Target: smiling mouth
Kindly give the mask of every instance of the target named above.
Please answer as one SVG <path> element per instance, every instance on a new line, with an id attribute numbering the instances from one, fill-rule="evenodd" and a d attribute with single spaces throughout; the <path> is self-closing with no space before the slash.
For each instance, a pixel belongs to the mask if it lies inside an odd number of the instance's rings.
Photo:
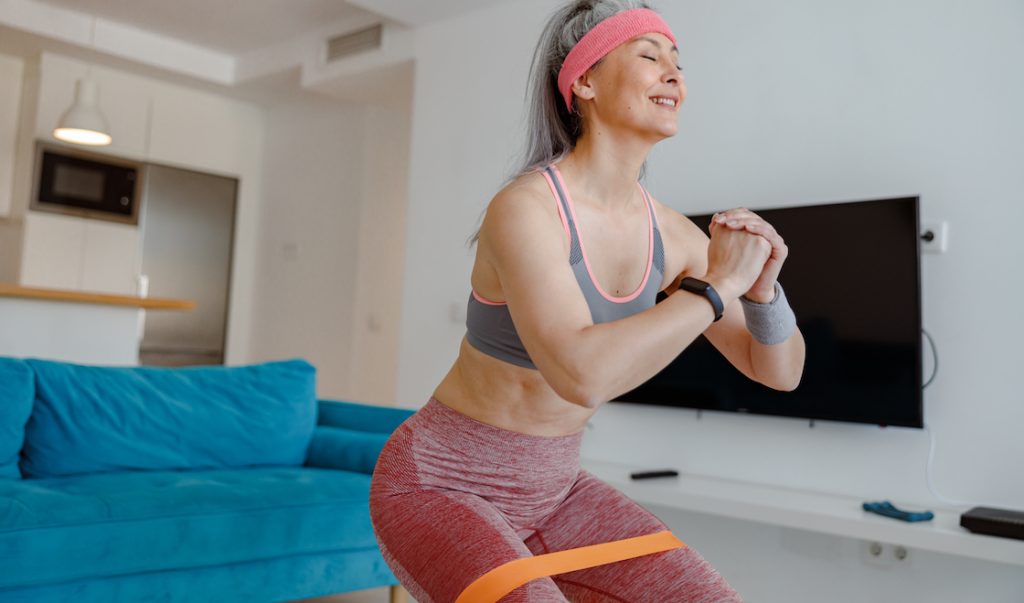
<path id="1" fill-rule="evenodd" d="M 650 97 L 651 102 L 657 105 L 672 109 L 676 108 L 677 104 L 676 99 L 669 97 Z"/>

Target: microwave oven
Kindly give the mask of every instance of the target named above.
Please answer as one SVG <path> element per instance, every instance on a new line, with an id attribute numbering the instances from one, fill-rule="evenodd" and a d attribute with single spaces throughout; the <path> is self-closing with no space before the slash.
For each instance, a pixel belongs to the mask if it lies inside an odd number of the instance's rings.
<path id="1" fill-rule="evenodd" d="M 35 191 L 31 199 L 30 209 L 88 218 L 114 221 L 130 224 L 138 224 L 138 219 L 144 163 L 38 142 L 36 146 Z"/>

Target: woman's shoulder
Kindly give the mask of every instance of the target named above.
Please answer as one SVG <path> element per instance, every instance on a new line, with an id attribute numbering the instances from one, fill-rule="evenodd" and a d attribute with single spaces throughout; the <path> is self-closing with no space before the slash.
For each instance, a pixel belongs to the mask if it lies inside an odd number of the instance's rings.
<path id="1" fill-rule="evenodd" d="M 496 220 L 545 220 L 553 217 L 558 221 L 558 210 L 547 183 L 540 171 L 531 171 L 515 178 L 500 189 L 489 202 L 485 219 L 491 218 L 492 223 Z"/>
<path id="2" fill-rule="evenodd" d="M 539 169 L 521 174 L 509 182 L 496 193 L 495 199 L 512 197 L 518 199 L 526 198 L 531 199 L 535 202 L 550 198 L 550 193 L 546 180 Z"/>
<path id="3" fill-rule="evenodd" d="M 565 239 L 565 235 L 556 203 L 542 174 L 536 171 L 520 175 L 501 188 L 488 203 L 479 234 L 480 250 L 488 257 L 497 247 L 507 251 L 518 247 L 527 241 L 537 241 L 536 237 Z"/>

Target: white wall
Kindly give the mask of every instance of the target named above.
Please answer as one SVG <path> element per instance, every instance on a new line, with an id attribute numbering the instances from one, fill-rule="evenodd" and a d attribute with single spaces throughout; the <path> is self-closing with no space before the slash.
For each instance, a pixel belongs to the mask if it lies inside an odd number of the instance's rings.
<path id="1" fill-rule="evenodd" d="M 353 303 L 363 178 L 364 155 L 362 151 L 363 126 L 360 108 L 330 101 L 304 100 L 280 105 L 267 111 L 263 182 L 265 201 L 262 217 L 258 261 L 261 268 L 256 289 L 257 317 L 252 326 L 252 357 L 254 361 L 294 356 L 304 357 L 318 367 L 318 395 L 335 398 L 346 392 L 350 376 Z"/>
<path id="2" fill-rule="evenodd" d="M 416 31 L 416 74 L 414 83 L 405 265 L 398 372 L 398 404 L 416 408 L 425 403 L 456 357 L 460 341 L 465 331 L 465 310 L 470 291 L 469 277 L 474 251 L 464 244 L 472 234 L 483 209 L 512 165 L 511 157 L 519 148 L 525 81 L 535 41 L 553 2 L 538 1 L 507 3 L 425 26 Z"/>
<path id="3" fill-rule="evenodd" d="M 397 384 L 396 379 L 405 250 L 406 208 L 408 193 L 410 107 L 391 109 L 379 107 L 367 107 L 365 113 L 363 190 L 351 346 L 351 376 L 346 398 L 353 400 L 395 406 L 397 399 Z"/>
<path id="4" fill-rule="evenodd" d="M 14 179 L 18 130 L 24 63 L 21 58 L 0 53 L 0 282 L 13 282 L 17 280 L 21 241 L 20 223 L 10 218 L 11 208 L 14 191 Z"/>
<path id="5" fill-rule="evenodd" d="M 985 505 L 1024 509 L 1024 480 L 1020 480 L 1019 461 L 1024 455 L 1024 403 L 1016 380 L 1024 322 L 1017 307 L 1024 294 L 1018 261 L 1024 256 L 1024 238 L 1015 233 L 1024 219 L 1024 172 L 1018 168 L 1024 153 L 1024 73 L 1017 64 L 1024 53 L 1024 5 L 1015 0 L 944 4 L 941 11 L 925 0 L 762 3 L 742 0 L 728 3 L 662 2 L 659 7 L 679 39 L 689 94 L 681 113 L 679 135 L 660 144 L 652 154 L 646 183 L 658 199 L 682 212 L 698 213 L 740 206 L 755 208 L 920 194 L 923 222 L 949 220 L 950 246 L 947 254 L 923 256 L 923 322 L 938 344 L 941 371 L 925 395 L 925 420 L 937 438 L 934 469 L 935 486 L 944 496 Z M 465 329 L 460 312 L 468 295 L 472 254 L 463 243 L 496 190 L 521 142 L 523 97 L 530 58 L 541 28 L 555 1 L 510 2 L 418 29 L 398 395 L 399 405 L 421 406 L 452 364 Z M 598 412 L 585 439 L 585 457 L 675 467 L 687 472 L 940 507 L 924 484 L 929 437 L 919 430 L 820 422 L 812 429 L 799 420 L 711 413 L 636 406 L 610 405 Z M 762 556 L 746 559 L 735 579 L 751 591 L 750 600 L 819 600 L 810 593 L 848 591 L 853 602 L 861 576 L 846 557 L 773 558 L 770 545 Z M 958 600 L 955 590 L 943 589 L 951 564 L 923 557 L 920 563 L 894 580 L 889 600 Z M 970 564 L 970 580 L 982 587 L 992 579 L 991 600 L 1006 600 L 1011 586 L 1024 590 L 1023 576 L 997 564 Z M 726 520 L 701 519 L 722 532 L 727 549 L 749 546 Z M 786 583 L 764 581 L 769 574 L 811 581 L 805 593 L 782 593 Z"/>
<path id="6" fill-rule="evenodd" d="M 13 191 L 14 163 L 21 91 L 24 65 L 22 60 L 18 57 L 0 54 L 0 217 L 9 215 Z"/>
<path id="7" fill-rule="evenodd" d="M 321 397 L 394 405 L 400 295 L 404 245 L 409 119 L 408 110 L 386 109 L 306 96 L 268 109 L 263 187 L 265 194 L 258 262 L 261 268 L 255 296 L 258 307 L 252 329 L 252 357 L 253 361 L 301 355 L 318 367 L 318 393 Z"/>

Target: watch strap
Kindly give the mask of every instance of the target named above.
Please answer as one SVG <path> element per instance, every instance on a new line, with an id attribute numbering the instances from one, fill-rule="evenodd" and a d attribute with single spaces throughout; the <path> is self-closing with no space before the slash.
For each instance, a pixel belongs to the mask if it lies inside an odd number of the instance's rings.
<path id="1" fill-rule="evenodd" d="M 722 318 L 724 311 L 724 305 L 718 293 L 711 284 L 705 281 L 691 277 L 686 277 L 681 281 L 680 288 L 702 296 L 706 298 L 712 306 L 715 314 L 714 323 Z"/>

